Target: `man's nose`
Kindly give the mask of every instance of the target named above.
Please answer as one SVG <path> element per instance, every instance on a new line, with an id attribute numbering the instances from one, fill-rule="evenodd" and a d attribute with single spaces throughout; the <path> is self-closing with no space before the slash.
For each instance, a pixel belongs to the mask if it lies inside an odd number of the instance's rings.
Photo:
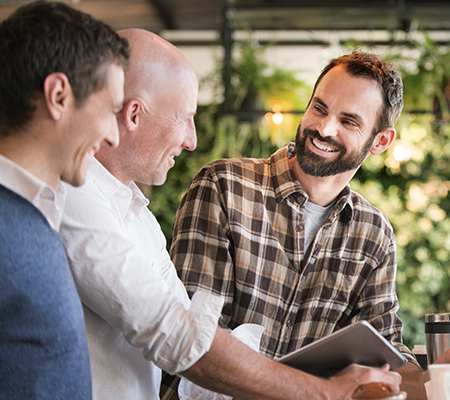
<path id="1" fill-rule="evenodd" d="M 317 126 L 317 129 L 321 136 L 334 137 L 337 135 L 338 129 L 338 121 L 334 118 L 332 116 L 329 116 L 322 118 L 320 122 Z"/>
<path id="2" fill-rule="evenodd" d="M 185 139 L 183 143 L 183 148 L 189 151 L 194 151 L 197 145 L 197 138 L 195 125 L 193 117 L 189 122 L 187 127 Z"/>
<path id="3" fill-rule="evenodd" d="M 116 122 L 111 125 L 113 125 L 112 128 L 104 140 L 108 145 L 114 148 L 118 147 L 119 143 L 119 131 L 117 121 Z"/>

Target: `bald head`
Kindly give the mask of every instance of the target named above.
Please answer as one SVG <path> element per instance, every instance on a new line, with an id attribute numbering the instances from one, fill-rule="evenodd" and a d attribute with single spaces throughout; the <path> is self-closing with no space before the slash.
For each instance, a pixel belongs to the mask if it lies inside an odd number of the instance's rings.
<path id="1" fill-rule="evenodd" d="M 166 90 L 169 82 L 173 80 L 181 82 L 187 79 L 191 81 L 197 81 L 196 76 L 191 64 L 181 51 L 170 43 L 159 36 L 146 30 L 138 29 L 126 29 L 118 32 L 119 36 L 127 38 L 132 49 L 129 68 L 127 73 L 125 85 L 125 103 L 128 99 L 135 98 L 143 99 L 150 102 L 153 99 L 159 97 L 161 90 Z"/>
<path id="2" fill-rule="evenodd" d="M 198 91 L 198 81 L 192 66 L 180 50 L 162 38 L 150 32 L 139 29 L 126 29 L 118 32 L 120 36 L 128 39 L 131 49 L 129 65 L 125 80 L 125 100 L 123 110 L 117 116 L 120 138 L 120 143 L 118 149 L 104 148 L 95 156 L 116 178 L 125 183 L 131 181 L 152 185 L 160 185 L 166 180 L 167 172 L 175 164 L 175 159 L 184 149 L 193 151 L 197 143 L 194 121 L 194 116 L 196 112 Z"/>

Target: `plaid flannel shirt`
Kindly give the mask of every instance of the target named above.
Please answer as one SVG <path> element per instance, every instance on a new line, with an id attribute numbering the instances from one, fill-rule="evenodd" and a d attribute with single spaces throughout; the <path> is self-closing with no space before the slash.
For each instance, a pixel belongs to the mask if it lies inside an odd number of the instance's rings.
<path id="1" fill-rule="evenodd" d="M 267 356 L 277 358 L 359 320 L 367 320 L 400 351 L 412 361 L 416 362 L 410 351 L 401 342 L 402 323 L 397 315 L 398 301 L 395 290 L 396 262 L 396 242 L 391 225 L 383 214 L 347 185 L 337 198 L 334 209 L 327 221 L 320 227 L 313 241 L 309 252 L 305 252 L 303 215 L 308 198 L 290 168 L 288 158 L 294 157 L 294 143 L 289 143 L 267 159 L 240 159 L 218 160 L 202 168 L 190 185 L 181 203 L 175 219 L 171 249 L 171 256 L 175 266 L 190 295 L 200 288 L 224 296 L 225 304 L 222 314 L 222 322 L 232 329 L 243 323 L 255 323 L 265 326 L 260 351 Z"/>

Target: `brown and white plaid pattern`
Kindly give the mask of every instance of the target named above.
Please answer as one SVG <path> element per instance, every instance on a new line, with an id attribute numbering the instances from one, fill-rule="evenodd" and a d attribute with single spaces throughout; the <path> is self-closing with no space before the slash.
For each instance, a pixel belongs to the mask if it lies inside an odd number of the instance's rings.
<path id="1" fill-rule="evenodd" d="M 175 375 L 174 376 L 162 371 L 162 378 L 160 390 L 160 400 L 179 400 L 178 391 L 178 386 L 180 381 L 180 377 Z"/>
<path id="2" fill-rule="evenodd" d="M 270 357 L 279 357 L 361 319 L 367 320 L 402 352 L 414 361 L 413 355 L 401 343 L 402 324 L 397 315 L 398 301 L 395 291 L 396 259 L 396 244 L 391 225 L 383 214 L 347 186 L 338 197 L 332 214 L 319 230 L 311 246 L 310 252 L 305 255 L 303 215 L 307 196 L 291 170 L 287 159 L 293 155 L 294 145 L 290 143 L 266 159 L 240 159 L 218 160 L 204 167 L 192 181 L 181 203 L 175 220 L 171 256 L 180 276 L 191 296 L 199 288 L 221 295 L 226 299 L 221 321 L 232 329 L 243 323 L 255 323 L 265 326 L 260 352 Z"/>

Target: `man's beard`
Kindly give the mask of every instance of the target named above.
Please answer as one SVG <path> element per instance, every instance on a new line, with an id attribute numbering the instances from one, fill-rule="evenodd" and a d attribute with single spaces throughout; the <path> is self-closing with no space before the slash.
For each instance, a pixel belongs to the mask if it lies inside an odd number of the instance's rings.
<path id="1" fill-rule="evenodd" d="M 347 150 L 345 146 L 329 137 L 322 137 L 317 130 L 313 130 L 305 128 L 302 136 L 300 124 L 295 140 L 297 161 L 301 169 L 307 174 L 318 177 L 323 177 L 336 175 L 359 168 L 367 156 L 375 139 L 374 134 L 369 138 L 359 153 L 355 151 L 347 155 Z M 340 153 L 336 160 L 329 160 L 311 151 L 306 144 L 308 138 L 315 138 L 323 143 L 328 143 Z"/>

